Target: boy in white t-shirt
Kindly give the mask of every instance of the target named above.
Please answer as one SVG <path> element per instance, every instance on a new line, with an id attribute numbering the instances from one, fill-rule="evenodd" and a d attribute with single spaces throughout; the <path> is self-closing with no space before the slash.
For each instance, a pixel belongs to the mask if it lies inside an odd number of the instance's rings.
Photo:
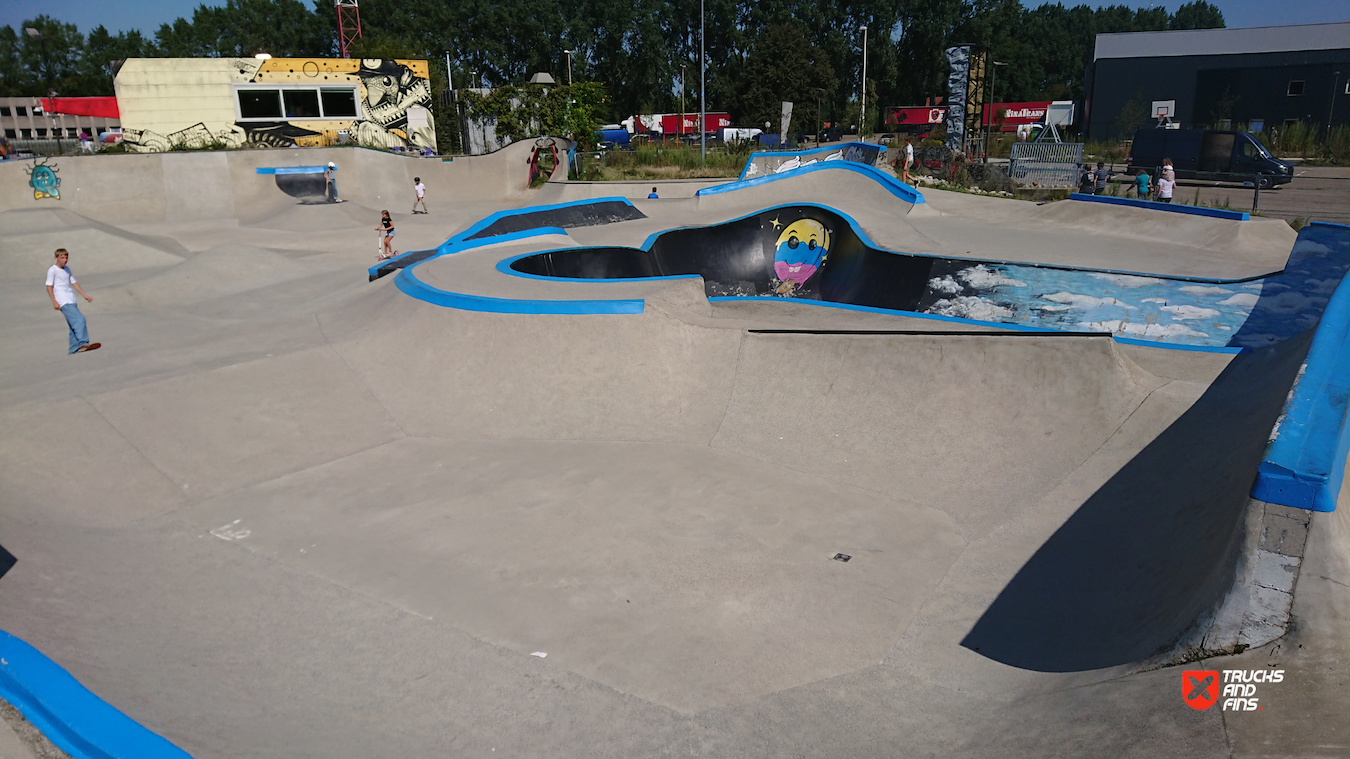
<path id="1" fill-rule="evenodd" d="M 46 287 L 54 309 L 61 311 L 69 326 L 69 353 L 73 354 L 101 348 L 101 343 L 89 343 L 86 321 L 79 310 L 75 296 L 76 291 L 89 302 L 93 301 L 92 297 L 86 294 L 76 280 L 68 267 L 69 253 L 65 248 L 55 250 L 55 263 L 47 272 Z"/>
<path id="2" fill-rule="evenodd" d="M 418 176 L 414 180 L 415 200 L 412 211 L 413 214 L 422 213 L 426 215 L 427 211 L 424 199 L 425 191 L 425 187 Z M 418 212 L 417 207 L 420 203 L 422 210 Z"/>

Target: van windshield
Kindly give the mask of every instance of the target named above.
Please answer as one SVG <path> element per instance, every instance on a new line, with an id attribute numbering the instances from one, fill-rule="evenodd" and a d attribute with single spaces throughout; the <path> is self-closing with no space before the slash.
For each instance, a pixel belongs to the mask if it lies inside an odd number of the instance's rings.
<path id="1" fill-rule="evenodd" d="M 1253 158 L 1264 158 L 1269 159 L 1273 157 L 1265 147 L 1250 137 L 1242 146 L 1242 151 L 1243 155 Z"/>

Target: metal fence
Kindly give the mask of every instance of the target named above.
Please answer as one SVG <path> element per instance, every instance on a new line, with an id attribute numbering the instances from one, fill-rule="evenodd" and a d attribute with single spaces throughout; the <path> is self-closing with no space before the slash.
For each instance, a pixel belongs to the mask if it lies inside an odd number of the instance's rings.
<path id="1" fill-rule="evenodd" d="M 73 137 L 64 137 L 59 139 L 10 139 L 9 144 L 20 155 L 24 154 L 57 156 L 62 155 L 73 155 L 81 152 L 80 140 Z M 96 150 L 98 146 L 97 143 L 93 143 Z"/>
<path id="2" fill-rule="evenodd" d="M 1040 187 L 1075 187 L 1078 182 L 1084 147 L 1084 143 L 1042 143 L 1021 142 L 1013 144 L 1010 158 L 1009 175 L 1013 182 L 1024 186 L 1033 185 Z"/>

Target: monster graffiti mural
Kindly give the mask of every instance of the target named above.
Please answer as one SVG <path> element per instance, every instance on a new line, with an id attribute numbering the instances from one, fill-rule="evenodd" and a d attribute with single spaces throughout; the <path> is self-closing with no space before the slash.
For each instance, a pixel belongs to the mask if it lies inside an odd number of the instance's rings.
<path id="1" fill-rule="evenodd" d="M 24 169 L 29 176 L 29 186 L 33 189 L 34 199 L 38 200 L 48 198 L 59 200 L 61 179 L 57 175 L 58 170 L 56 166 L 47 164 L 47 159 L 43 158 L 35 162 L 32 167 Z"/>
<path id="2" fill-rule="evenodd" d="M 273 59 L 183 59 L 193 76 L 183 76 L 137 59 L 123 66 L 118 79 L 119 102 L 124 105 L 124 143 L 133 152 L 156 152 L 183 148 L 278 147 L 315 146 L 352 142 L 369 147 L 399 150 L 435 150 L 436 141 L 427 61 L 379 59 Z M 168 98 L 201 104 L 201 122 L 169 130 L 152 120 L 166 109 L 153 101 Z M 227 102 L 234 113 L 228 116 L 222 105 Z"/>

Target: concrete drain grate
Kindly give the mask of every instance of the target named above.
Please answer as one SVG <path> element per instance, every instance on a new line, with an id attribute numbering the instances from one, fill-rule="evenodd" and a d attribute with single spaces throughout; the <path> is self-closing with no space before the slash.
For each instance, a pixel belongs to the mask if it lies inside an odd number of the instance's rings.
<path id="1" fill-rule="evenodd" d="M 837 561 L 844 562 L 848 562 L 852 558 L 851 555 L 840 553 L 836 553 L 832 558 Z"/>

